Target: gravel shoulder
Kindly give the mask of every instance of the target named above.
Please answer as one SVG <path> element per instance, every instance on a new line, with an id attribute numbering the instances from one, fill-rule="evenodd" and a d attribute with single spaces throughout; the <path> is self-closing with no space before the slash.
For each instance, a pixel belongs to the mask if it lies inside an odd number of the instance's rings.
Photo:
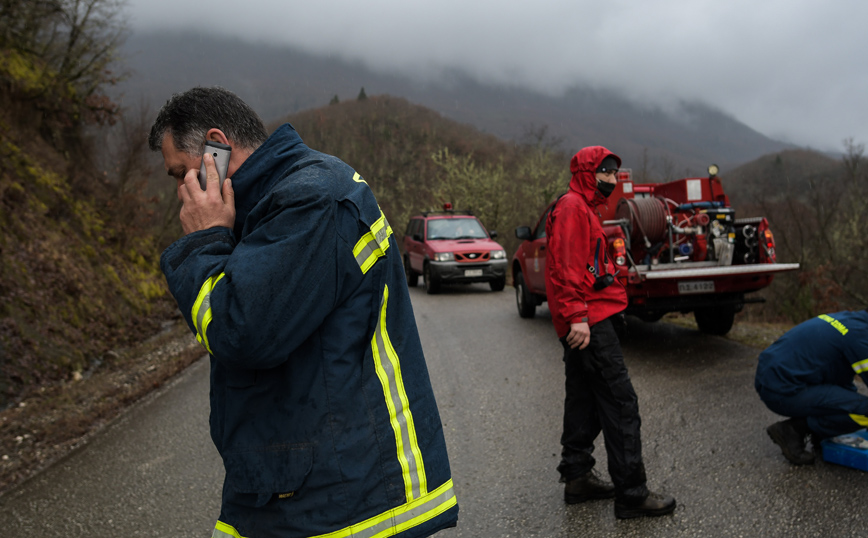
<path id="1" fill-rule="evenodd" d="M 179 316 L 163 323 L 163 330 L 157 335 L 132 348 L 115 350 L 107 353 L 87 371 L 75 372 L 72 378 L 60 384 L 41 388 L 39 392 L 0 412 L 0 495 L 84 445 L 88 439 L 118 417 L 132 404 L 159 387 L 203 355 L 204 351 Z"/>

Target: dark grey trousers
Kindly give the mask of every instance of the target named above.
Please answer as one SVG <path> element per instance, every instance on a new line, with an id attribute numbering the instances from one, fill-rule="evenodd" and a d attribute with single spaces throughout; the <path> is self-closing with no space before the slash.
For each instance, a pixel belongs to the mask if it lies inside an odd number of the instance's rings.
<path id="1" fill-rule="evenodd" d="M 602 431 L 607 452 L 609 473 L 616 490 L 616 500 L 630 504 L 643 501 L 648 494 L 644 464 L 642 460 L 638 400 L 627 371 L 617 334 L 610 318 L 591 326 L 590 344 L 583 350 L 569 348 L 564 337 L 561 342 L 565 350 L 566 391 L 562 445 L 562 459 L 558 467 L 562 481 L 566 482 L 589 472 L 596 464 L 592 455 L 595 440 Z"/>

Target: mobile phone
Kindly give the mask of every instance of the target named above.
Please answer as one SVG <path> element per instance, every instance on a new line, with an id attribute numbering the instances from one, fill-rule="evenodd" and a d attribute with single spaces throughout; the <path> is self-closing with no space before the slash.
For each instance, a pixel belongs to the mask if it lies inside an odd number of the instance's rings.
<path id="1" fill-rule="evenodd" d="M 222 191 L 222 185 L 226 177 L 231 153 L 231 146 L 217 142 L 211 141 L 206 141 L 205 144 L 204 152 L 211 153 L 215 162 L 219 177 L 219 184 Z M 207 174 L 203 158 L 200 168 L 199 175 L 200 186 L 205 191 L 207 187 Z"/>

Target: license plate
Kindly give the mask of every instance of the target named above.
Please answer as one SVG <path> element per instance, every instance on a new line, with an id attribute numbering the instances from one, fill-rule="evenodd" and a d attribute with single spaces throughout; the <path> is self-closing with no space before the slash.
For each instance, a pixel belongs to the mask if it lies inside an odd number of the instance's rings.
<path id="1" fill-rule="evenodd" d="M 714 281 L 686 281 L 684 282 L 678 282 L 678 288 L 679 294 L 688 294 L 711 293 L 715 291 Z"/>
<path id="2" fill-rule="evenodd" d="M 468 277 L 478 277 L 483 275 L 483 270 L 481 269 L 467 269 L 469 270 L 465 270 L 465 276 Z"/>

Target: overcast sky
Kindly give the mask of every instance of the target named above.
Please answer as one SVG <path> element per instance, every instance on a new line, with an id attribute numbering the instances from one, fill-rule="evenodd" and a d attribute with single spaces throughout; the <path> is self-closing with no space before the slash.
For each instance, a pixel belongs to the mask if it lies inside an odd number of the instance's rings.
<path id="1" fill-rule="evenodd" d="M 841 150 L 846 137 L 868 146 L 868 3 L 864 0 L 658 0 L 496 0 L 366 0 L 315 0 L 306 2 L 275 0 L 180 2 L 176 0 L 128 0 L 133 29 L 192 28 L 299 46 L 310 52 L 336 55 L 363 62 L 373 69 L 432 77 L 442 68 L 459 67 L 477 76 L 481 81 L 519 85 L 556 95 L 573 85 L 617 87 L 638 100 L 665 105 L 680 99 L 701 100 L 726 112 L 760 132 L 776 139 L 824 150 Z"/>

